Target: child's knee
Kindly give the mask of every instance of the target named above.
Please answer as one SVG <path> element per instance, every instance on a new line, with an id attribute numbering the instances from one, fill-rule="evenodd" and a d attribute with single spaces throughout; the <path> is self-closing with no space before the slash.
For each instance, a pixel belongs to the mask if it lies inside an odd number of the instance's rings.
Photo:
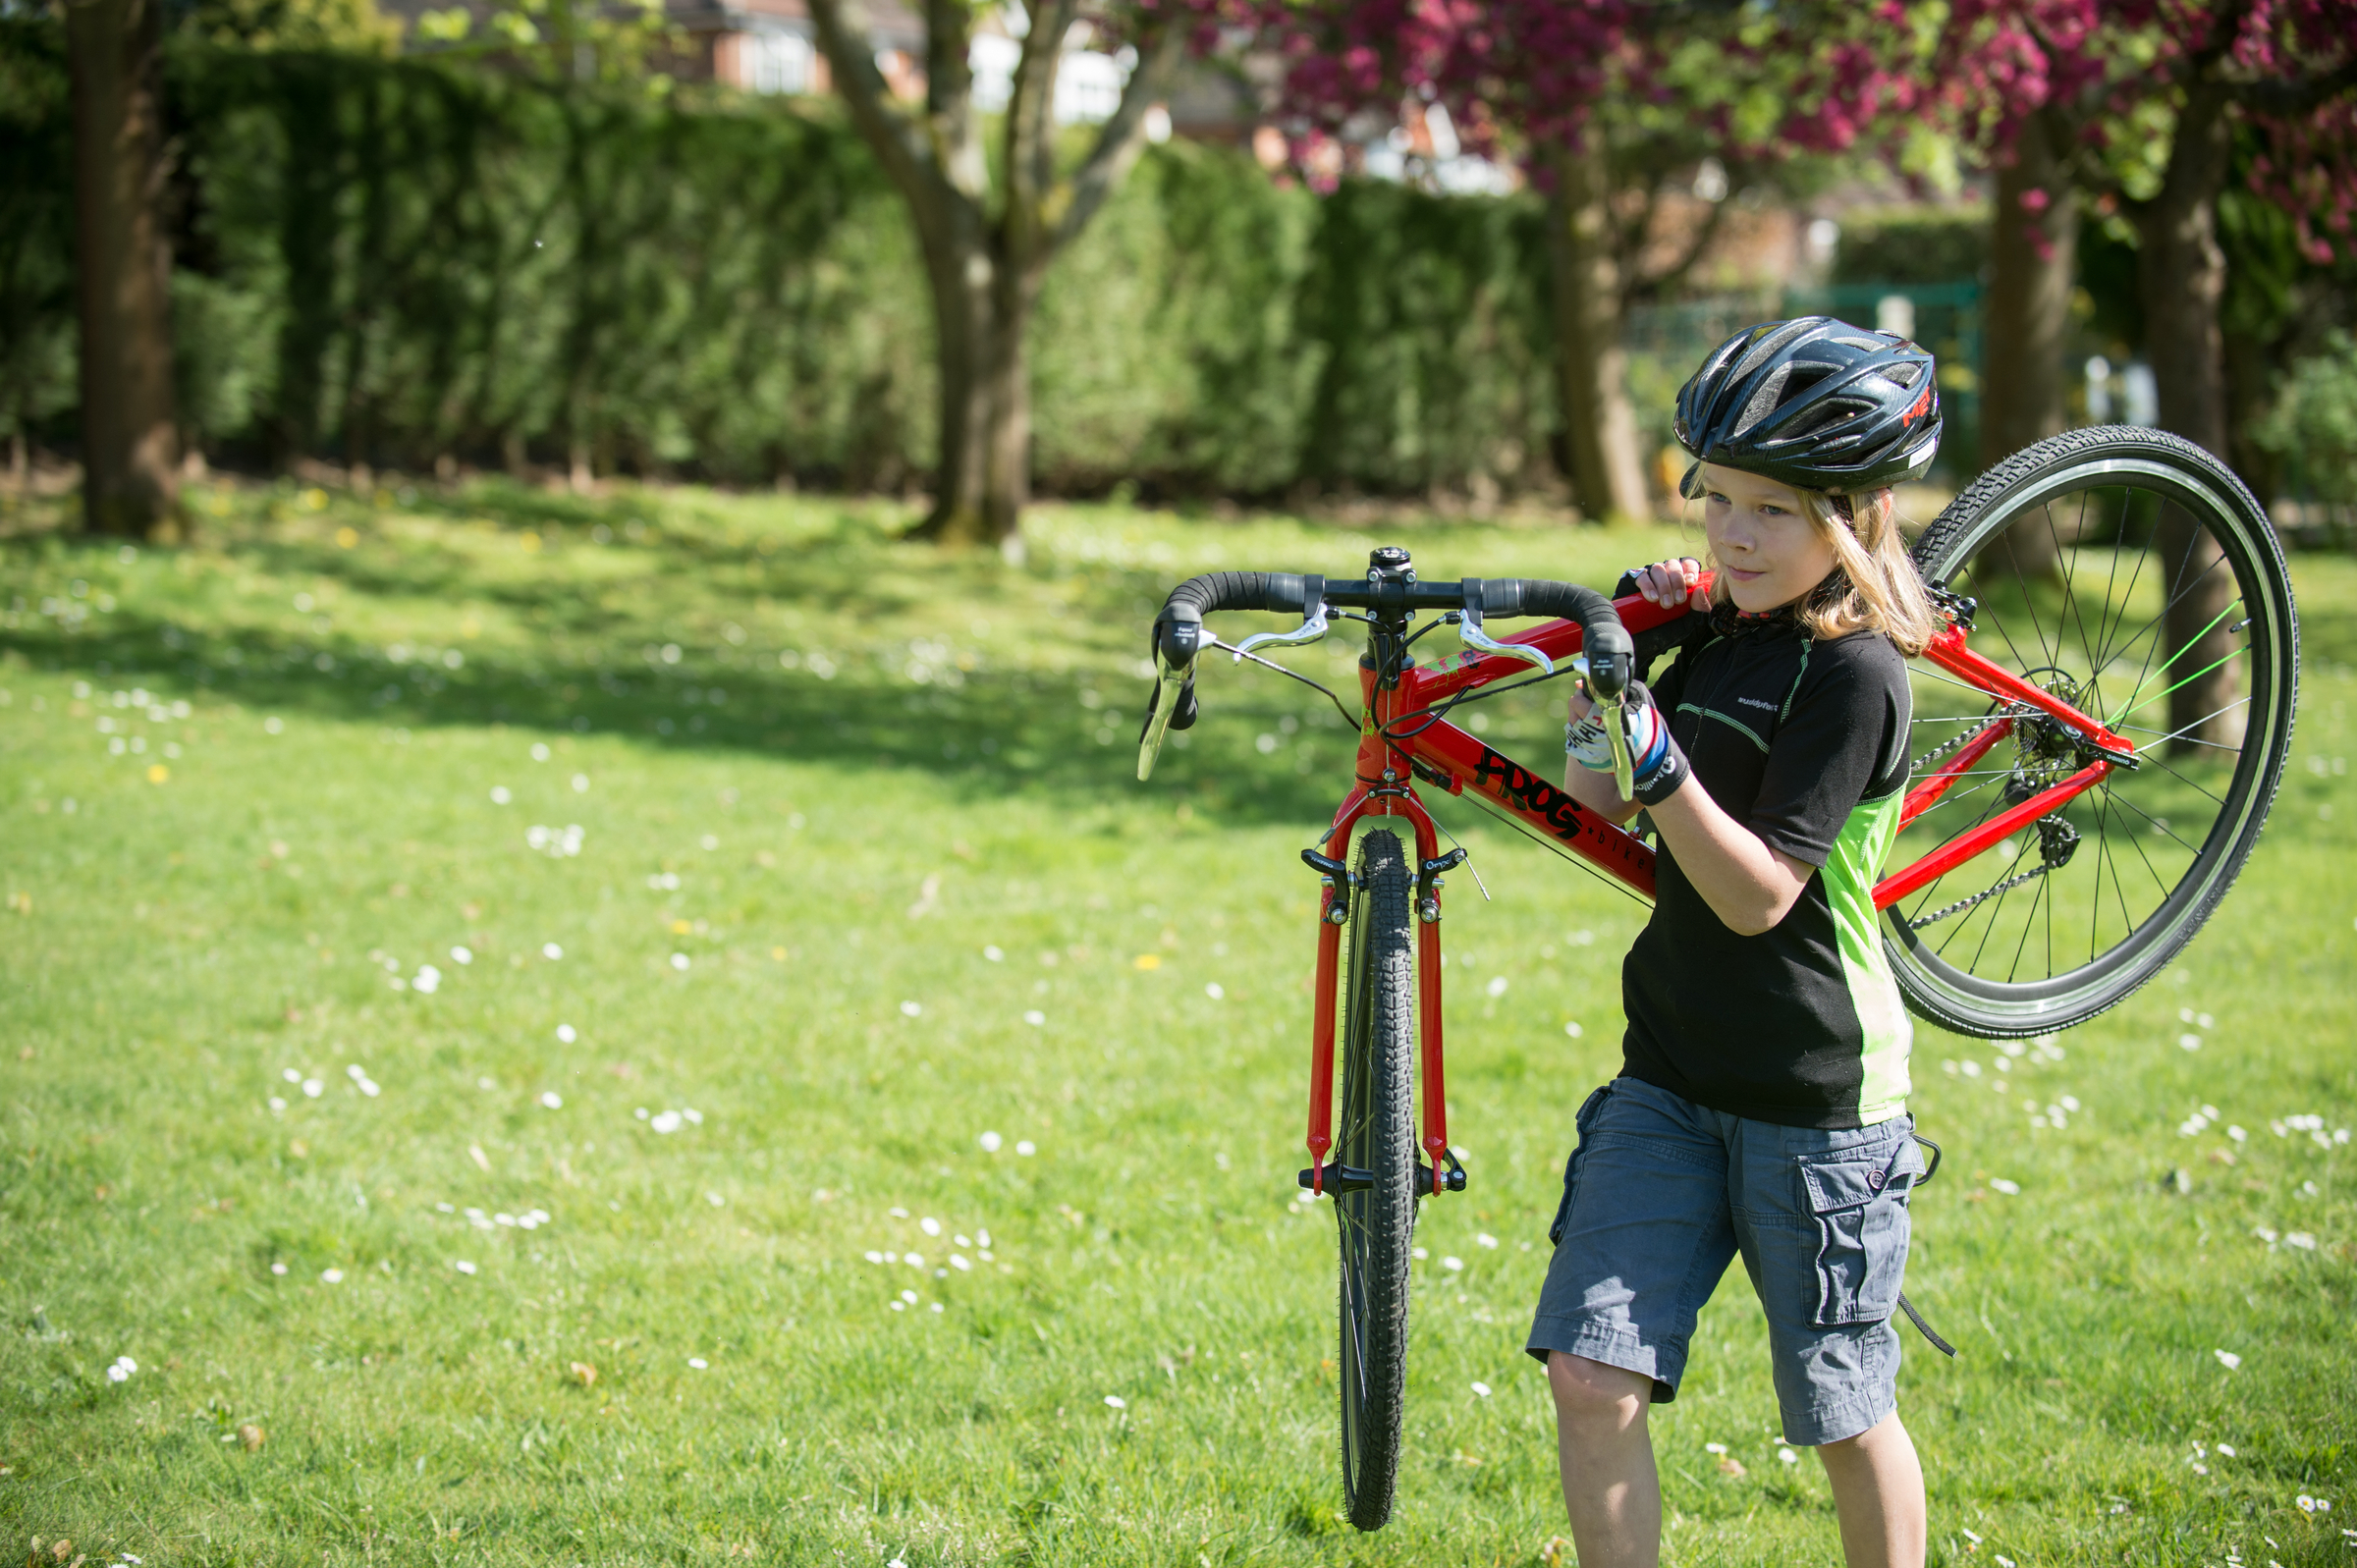
<path id="1" fill-rule="evenodd" d="M 1642 1414 L 1651 1398 L 1653 1380 L 1650 1377 L 1562 1351 L 1553 1351 L 1548 1359 L 1548 1378 L 1559 1416 L 1567 1420 L 1609 1418 L 1624 1423 Z"/>

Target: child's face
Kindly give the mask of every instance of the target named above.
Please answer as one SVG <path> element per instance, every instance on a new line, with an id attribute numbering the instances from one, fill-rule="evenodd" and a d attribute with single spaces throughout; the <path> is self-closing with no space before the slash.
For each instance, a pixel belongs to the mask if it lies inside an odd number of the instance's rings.
<path id="1" fill-rule="evenodd" d="M 1835 549 L 1805 514 L 1800 495 L 1792 487 L 1731 467 L 1706 463 L 1702 469 L 1706 496 L 1704 522 L 1710 547 L 1730 587 L 1732 601 L 1738 610 L 1758 614 L 1789 603 L 1811 590 L 1836 568 Z"/>

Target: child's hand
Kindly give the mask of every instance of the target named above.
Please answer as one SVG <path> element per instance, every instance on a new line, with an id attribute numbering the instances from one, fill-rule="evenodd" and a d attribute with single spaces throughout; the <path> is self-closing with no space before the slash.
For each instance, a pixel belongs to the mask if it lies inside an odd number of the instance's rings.
<path id="1" fill-rule="evenodd" d="M 1697 593 L 1702 573 L 1701 564 L 1693 558 L 1682 558 L 1651 565 L 1636 571 L 1634 589 L 1638 595 L 1657 605 L 1672 606 L 1691 599 L 1690 609 L 1705 610 L 1709 607 Z"/>
<path id="2" fill-rule="evenodd" d="M 1632 573 L 1634 591 L 1653 604 L 1668 606 L 1691 599 L 1690 608 L 1700 611 L 1709 609 L 1707 599 L 1698 592 L 1703 568 L 1694 558 L 1680 558 L 1638 568 Z M 1566 721 L 1575 726 L 1591 712 L 1593 704 L 1581 682 L 1575 682 L 1566 705 Z"/>

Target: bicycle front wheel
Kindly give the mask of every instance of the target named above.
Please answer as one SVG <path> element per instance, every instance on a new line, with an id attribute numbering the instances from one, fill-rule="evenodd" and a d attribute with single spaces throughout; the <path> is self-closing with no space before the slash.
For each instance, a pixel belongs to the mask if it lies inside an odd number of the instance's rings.
<path id="1" fill-rule="evenodd" d="M 2066 1028 L 2115 1005 L 2165 967 L 2199 931 L 2251 852 L 2278 785 L 2291 735 L 2296 696 L 2297 622 L 2286 568 L 2266 514 L 2225 464 L 2192 443 L 2150 428 L 2102 427 L 2065 433 L 2023 450 L 1977 480 L 1923 533 L 1913 555 L 1927 584 L 1979 600 L 1970 646 L 2028 682 L 2054 693 L 2134 742 L 2137 762 L 1885 910 L 1885 946 L 1910 1007 L 1933 1022 L 1980 1038 L 2019 1038 Z M 2086 766 L 2063 727 L 1918 661 L 1913 664 L 1913 787 L 1993 734 L 1998 737 L 1900 837 L 1891 865 L 1903 867 Z"/>
<path id="2" fill-rule="evenodd" d="M 1366 1185 L 1335 1197 L 1340 1246 L 1341 1443 L 1346 1509 L 1350 1522 L 1364 1532 L 1382 1528 L 1392 1513 L 1401 1432 L 1412 1231 L 1416 1214 L 1416 1158 L 1409 1072 L 1416 1043 L 1411 878 L 1401 840 L 1390 831 L 1375 830 L 1360 838 L 1351 902 L 1338 1164 L 1366 1177 Z"/>

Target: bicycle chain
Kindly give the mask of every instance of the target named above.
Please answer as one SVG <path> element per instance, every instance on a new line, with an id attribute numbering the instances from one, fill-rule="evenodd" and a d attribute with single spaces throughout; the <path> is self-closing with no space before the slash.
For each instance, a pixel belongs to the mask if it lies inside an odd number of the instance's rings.
<path id="1" fill-rule="evenodd" d="M 2021 710 L 2010 708 L 2004 712 L 1993 716 L 1978 728 L 1959 733 L 1913 761 L 1910 769 L 1919 772 L 1969 744 L 1999 724 L 2017 716 Z"/>
<path id="2" fill-rule="evenodd" d="M 1970 909 L 1991 898 L 2049 874 L 2067 863 L 2079 840 L 2078 832 L 2059 816 L 2039 818 L 2041 864 L 1933 912 L 1907 921 L 1909 931 L 1917 931 Z"/>

